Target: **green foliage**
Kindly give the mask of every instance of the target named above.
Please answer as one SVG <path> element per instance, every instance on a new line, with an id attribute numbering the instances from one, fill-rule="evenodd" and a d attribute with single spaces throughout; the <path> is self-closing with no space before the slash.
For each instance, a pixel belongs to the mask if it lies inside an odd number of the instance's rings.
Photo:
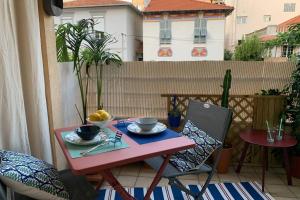
<path id="1" fill-rule="evenodd" d="M 174 108 L 176 109 L 172 109 L 169 113 L 169 116 L 176 117 L 180 116 L 181 114 L 179 109 L 178 108 Z"/>
<path id="2" fill-rule="evenodd" d="M 224 60 L 232 60 L 233 54 L 230 50 L 225 49 L 224 54 Z"/>
<path id="3" fill-rule="evenodd" d="M 73 68 L 77 78 L 80 91 L 82 108 L 82 116 L 77 107 L 76 108 L 83 124 L 87 123 L 86 119 L 87 117 L 87 96 L 89 85 L 89 81 L 83 81 L 90 78 L 89 71 L 90 67 L 95 63 L 97 74 L 97 80 L 98 108 L 103 107 L 100 101 L 101 97 L 103 72 L 103 66 L 113 63 L 120 64 L 122 63 L 121 58 L 116 54 L 110 53 L 108 47 L 112 42 L 115 42 L 109 34 L 102 33 L 101 37 L 97 38 L 94 29 L 94 21 L 91 19 L 84 19 L 75 24 L 68 23 L 59 25 L 56 31 L 56 36 L 57 56 L 59 62 L 64 62 L 73 61 Z"/>
<path id="4" fill-rule="evenodd" d="M 287 104 L 286 110 L 285 112 L 287 117 L 291 123 L 292 130 L 292 134 L 294 135 L 298 142 L 298 144 L 294 147 L 293 147 L 291 151 L 293 155 L 295 155 L 300 156 L 300 63 L 298 60 L 297 67 L 293 72 L 291 76 L 290 82 L 287 87 L 286 90 L 288 91 Z M 283 44 L 291 46 L 300 46 L 300 24 L 296 24 L 296 25 L 291 26 L 287 32 L 278 36 L 278 41 L 281 41 L 281 44 Z"/>
<path id="5" fill-rule="evenodd" d="M 265 42 L 264 41 L 264 46 L 266 49 L 270 49 L 276 46 L 280 46 L 278 42 L 278 40 L 274 39 L 273 40 L 269 40 Z"/>
<path id="6" fill-rule="evenodd" d="M 277 39 L 279 44 L 280 43 L 282 45 L 295 46 L 299 46 L 300 44 L 300 24 L 296 24 L 292 26 L 290 26 L 288 31 L 283 33 L 279 33 Z"/>
<path id="7" fill-rule="evenodd" d="M 270 89 L 266 90 L 261 90 L 261 93 L 257 95 L 267 96 L 271 96 L 273 95 L 277 96 L 285 93 L 283 92 L 285 91 L 281 91 L 278 89 Z"/>
<path id="8" fill-rule="evenodd" d="M 231 79 L 232 81 L 231 70 L 229 69 L 227 69 L 224 77 L 223 84 L 221 87 L 223 88 L 223 91 L 221 99 L 221 106 L 227 108 L 228 108 L 229 98 L 229 91 L 231 87 Z"/>
<path id="9" fill-rule="evenodd" d="M 289 27 L 288 31 L 284 32 L 279 32 L 277 35 L 276 39 L 268 41 L 264 43 L 264 47 L 267 49 L 270 49 L 274 47 L 285 46 L 283 45 L 292 46 L 300 46 L 300 24 L 296 24 Z"/>
<path id="10" fill-rule="evenodd" d="M 82 116 L 77 108 L 79 115 L 81 120 L 84 125 L 88 122 L 86 120 L 87 116 L 87 95 L 89 84 L 88 86 L 88 81 L 84 81 L 85 75 L 81 73 L 84 66 L 88 67 L 88 65 L 85 65 L 85 60 L 83 59 L 82 52 L 84 43 L 89 35 L 93 32 L 89 31 L 93 29 L 94 25 L 94 21 L 91 19 L 84 19 L 75 24 L 68 23 L 60 25 L 56 31 L 57 56 L 59 61 L 65 62 L 70 61 L 72 57 L 73 65 L 73 69 L 76 75 L 80 91 L 82 108 Z"/>
<path id="11" fill-rule="evenodd" d="M 97 108 L 102 110 L 103 106 L 103 105 L 101 101 L 102 91 L 103 69 L 104 66 L 113 64 L 119 66 L 122 64 L 122 60 L 117 54 L 109 52 L 108 46 L 116 42 L 116 39 L 114 38 L 109 34 L 103 33 L 105 32 L 100 32 L 99 37 L 93 37 L 89 36 L 87 39 L 86 51 L 88 56 L 89 61 L 90 61 L 95 64 L 96 71 L 97 87 Z"/>
<path id="12" fill-rule="evenodd" d="M 66 38 L 67 34 L 69 28 L 67 24 L 60 24 L 56 30 L 56 46 L 57 56 L 58 62 L 68 62 L 73 60 L 69 54 Z"/>
<path id="13" fill-rule="evenodd" d="M 176 104 L 177 98 L 176 96 L 173 96 L 171 102 L 172 100 L 172 102 L 171 106 L 172 104 L 172 109 L 168 114 L 168 115 L 173 117 L 177 117 L 181 115 L 181 113 L 179 109 Z"/>
<path id="14" fill-rule="evenodd" d="M 263 55 L 265 51 L 265 47 L 264 46 L 261 42 L 258 37 L 254 35 L 255 36 L 250 37 L 245 40 L 239 45 L 236 47 L 234 55 L 235 60 L 248 61 L 258 61 L 263 60 Z"/>
<path id="15" fill-rule="evenodd" d="M 292 134 L 297 138 L 298 144 L 294 147 L 292 149 L 292 153 L 295 155 L 300 156 L 300 63 L 298 63 L 296 70 L 292 73 L 291 78 L 291 80 L 288 86 L 289 95 L 288 96 L 287 100 L 286 115 L 289 120 L 291 123 L 292 130 Z"/>

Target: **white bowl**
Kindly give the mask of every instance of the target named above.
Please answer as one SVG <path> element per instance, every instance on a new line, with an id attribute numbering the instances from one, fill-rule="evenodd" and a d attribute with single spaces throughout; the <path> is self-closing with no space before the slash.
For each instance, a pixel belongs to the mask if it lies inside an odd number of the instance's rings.
<path id="1" fill-rule="evenodd" d="M 141 130 L 145 131 L 149 131 L 154 128 L 158 121 L 156 118 L 144 117 L 146 118 L 140 118 L 135 121 L 137 125 L 141 128 Z"/>
<path id="2" fill-rule="evenodd" d="M 111 115 L 110 118 L 110 119 L 102 121 L 93 121 L 88 118 L 87 119 L 88 122 L 101 128 L 103 128 L 107 127 L 107 125 L 114 119 Z"/>

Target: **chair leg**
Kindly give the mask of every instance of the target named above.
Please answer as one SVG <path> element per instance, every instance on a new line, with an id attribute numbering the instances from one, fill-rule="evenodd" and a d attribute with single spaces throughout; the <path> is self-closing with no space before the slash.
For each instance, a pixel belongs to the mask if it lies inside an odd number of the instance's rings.
<path id="1" fill-rule="evenodd" d="M 7 196 L 7 200 L 15 200 L 14 195 L 14 193 L 12 189 L 8 187 L 6 189 Z"/>
<path id="2" fill-rule="evenodd" d="M 194 196 L 196 195 L 193 193 L 188 189 L 176 178 L 168 178 L 169 180 L 169 185 L 174 186 L 185 192 L 187 194 L 195 198 L 196 199 L 198 195 Z"/>
<path id="3" fill-rule="evenodd" d="M 202 200 L 204 198 L 202 197 L 204 194 L 212 178 L 214 174 L 214 171 L 211 172 L 210 173 L 209 171 L 208 176 L 204 184 L 201 189 L 201 190 L 197 195 L 197 197 L 201 197 Z"/>
<path id="4" fill-rule="evenodd" d="M 208 176 L 200 192 L 197 196 L 200 198 L 198 199 L 203 199 L 203 197 L 202 197 L 206 190 L 213 176 L 216 171 L 216 168 L 219 162 L 220 158 L 220 153 L 221 149 L 219 149 L 219 153 L 217 154 L 215 162 L 212 168 L 212 171 L 208 173 Z"/>

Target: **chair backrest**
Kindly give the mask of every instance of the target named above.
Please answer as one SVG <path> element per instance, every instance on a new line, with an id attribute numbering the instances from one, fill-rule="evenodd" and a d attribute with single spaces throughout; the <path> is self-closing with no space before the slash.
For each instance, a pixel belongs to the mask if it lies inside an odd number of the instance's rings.
<path id="1" fill-rule="evenodd" d="M 232 115 L 232 111 L 226 108 L 211 104 L 198 101 L 190 100 L 189 103 L 186 116 L 185 121 L 189 120 L 193 122 L 197 127 L 204 131 L 212 137 L 219 140 L 219 141 L 224 142 L 225 137 L 229 129 L 229 127 L 231 123 Z"/>

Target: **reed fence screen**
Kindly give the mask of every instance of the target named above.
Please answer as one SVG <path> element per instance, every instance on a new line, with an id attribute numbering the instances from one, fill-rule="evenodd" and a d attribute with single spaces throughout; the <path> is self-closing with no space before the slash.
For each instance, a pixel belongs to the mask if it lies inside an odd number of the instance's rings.
<path id="1" fill-rule="evenodd" d="M 232 69 L 232 81 L 230 95 L 252 95 L 264 89 L 275 88 L 282 89 L 288 82 L 291 74 L 295 67 L 294 63 L 288 62 L 262 62 L 258 61 L 252 62 L 228 61 L 204 61 L 202 62 L 125 62 L 121 67 L 111 66 L 107 66 L 104 71 L 103 94 L 103 101 L 105 109 L 117 116 L 129 117 L 134 116 L 152 116 L 160 118 L 166 118 L 167 108 L 167 103 L 165 99 L 161 97 L 161 94 L 196 94 L 219 95 L 223 92 L 221 86 L 226 69 Z M 89 101 L 89 112 L 96 110 L 96 84 L 90 82 Z M 95 83 L 95 78 L 91 81 Z"/>

